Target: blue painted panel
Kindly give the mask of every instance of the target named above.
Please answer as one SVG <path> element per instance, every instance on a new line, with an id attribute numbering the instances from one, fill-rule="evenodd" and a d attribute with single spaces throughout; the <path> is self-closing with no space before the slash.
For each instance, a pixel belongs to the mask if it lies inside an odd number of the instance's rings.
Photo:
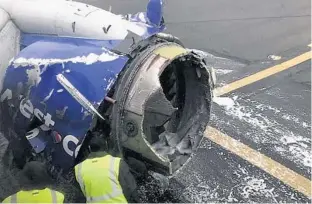
<path id="1" fill-rule="evenodd" d="M 39 152 L 47 146 L 53 153 L 53 163 L 61 166 L 64 168 L 70 167 L 75 156 L 74 152 L 77 146 L 82 143 L 91 124 L 94 114 L 87 111 L 66 89 L 57 79 L 58 74 L 62 74 L 96 109 L 108 92 L 116 80 L 120 72 L 128 60 L 128 58 L 93 46 L 80 46 L 66 43 L 41 41 L 32 44 L 20 52 L 19 54 L 8 68 L 5 76 L 4 85 L 1 95 L 9 88 L 15 97 L 13 99 L 15 106 L 21 106 L 15 109 L 19 117 L 16 117 L 14 123 L 14 129 L 24 129 L 30 124 L 32 117 L 26 118 L 30 115 L 35 115 L 52 130 L 56 130 L 62 137 L 62 142 L 57 144 L 53 142 L 51 133 L 48 137 L 40 128 L 38 136 L 29 140 L 34 149 Z M 73 139 L 67 145 L 64 141 L 66 137 Z M 85 58 L 90 54 L 93 55 L 90 59 Z M 94 56 L 99 56 L 99 61 L 95 60 Z M 20 90 L 18 96 L 14 93 Z M 74 138 L 77 138 L 77 144 Z"/>

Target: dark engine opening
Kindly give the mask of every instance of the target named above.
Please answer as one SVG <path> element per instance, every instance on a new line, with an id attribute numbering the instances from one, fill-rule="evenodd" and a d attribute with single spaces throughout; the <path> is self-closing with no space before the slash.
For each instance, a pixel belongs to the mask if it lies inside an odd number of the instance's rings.
<path id="1" fill-rule="evenodd" d="M 142 127 L 145 138 L 157 154 L 162 157 L 168 158 L 171 163 L 171 168 L 176 170 L 184 164 L 194 150 L 196 150 L 203 136 L 204 130 L 209 120 L 210 111 L 211 95 L 209 81 L 209 76 L 206 70 L 200 66 L 200 62 L 191 55 L 177 58 L 168 65 L 161 74 L 159 78 L 162 91 L 169 103 L 161 101 L 161 93 L 156 92 L 156 96 L 151 96 L 147 101 L 145 105 L 144 118 Z M 149 108 L 151 106 L 160 108 L 158 110 L 154 108 L 151 112 Z M 169 113 L 171 109 L 172 114 Z"/>

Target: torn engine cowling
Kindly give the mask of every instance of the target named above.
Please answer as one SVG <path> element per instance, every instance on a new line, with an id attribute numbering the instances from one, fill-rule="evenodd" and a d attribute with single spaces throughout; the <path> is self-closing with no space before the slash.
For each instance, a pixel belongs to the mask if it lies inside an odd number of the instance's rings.
<path id="1" fill-rule="evenodd" d="M 213 85 L 212 71 L 208 69 L 202 56 L 185 48 L 171 39 L 165 40 L 160 36 L 155 36 L 147 41 L 142 42 L 132 50 L 130 60 L 119 79 L 114 90 L 109 96 L 117 101 L 112 104 L 112 108 L 110 114 L 111 127 L 110 138 L 116 149 L 121 150 L 126 158 L 134 158 L 141 161 L 145 161 L 147 165 L 166 174 L 171 174 L 182 166 L 197 148 L 203 136 L 203 133 L 209 120 Z M 105 103 L 111 103 L 106 100 Z"/>

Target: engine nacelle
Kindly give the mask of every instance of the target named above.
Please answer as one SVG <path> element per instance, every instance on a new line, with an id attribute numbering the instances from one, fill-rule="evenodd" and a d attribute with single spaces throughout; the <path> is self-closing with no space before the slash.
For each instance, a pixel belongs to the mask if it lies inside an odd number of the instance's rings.
<path id="1" fill-rule="evenodd" d="M 128 65 L 122 77 L 118 81 L 113 98 L 117 100 L 118 104 L 113 106 L 112 117 L 112 130 L 121 147 L 126 153 L 127 158 L 132 156 L 137 159 L 147 161 L 152 167 L 160 167 L 159 170 L 165 170 L 167 174 L 171 174 L 181 167 L 197 148 L 203 136 L 203 133 L 209 121 L 213 82 L 211 73 L 208 69 L 202 57 L 178 44 L 166 41 L 161 41 L 159 38 L 155 37 L 148 40 L 147 45 L 145 49 L 140 48 L 140 52 L 136 54 L 132 60 Z"/>

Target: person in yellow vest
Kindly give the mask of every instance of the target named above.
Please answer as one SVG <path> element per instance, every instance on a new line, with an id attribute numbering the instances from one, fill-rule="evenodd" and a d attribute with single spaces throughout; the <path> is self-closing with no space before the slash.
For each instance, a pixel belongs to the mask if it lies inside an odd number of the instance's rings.
<path id="1" fill-rule="evenodd" d="M 91 152 L 88 157 L 88 158 L 83 161 L 75 166 L 75 176 L 86 199 L 86 203 L 134 203 L 139 202 L 139 196 L 138 196 L 136 180 L 130 171 L 128 164 L 122 159 L 117 157 L 114 157 L 105 152 L 106 148 L 102 141 L 100 139 L 96 139 L 91 142 L 90 147 Z"/>
<path id="2" fill-rule="evenodd" d="M 64 203 L 64 195 L 61 193 L 47 187 L 52 183 L 52 179 L 50 177 L 44 164 L 40 162 L 33 161 L 26 164 L 21 173 L 18 177 L 21 188 L 21 190 L 3 200 L 2 203 Z"/>

